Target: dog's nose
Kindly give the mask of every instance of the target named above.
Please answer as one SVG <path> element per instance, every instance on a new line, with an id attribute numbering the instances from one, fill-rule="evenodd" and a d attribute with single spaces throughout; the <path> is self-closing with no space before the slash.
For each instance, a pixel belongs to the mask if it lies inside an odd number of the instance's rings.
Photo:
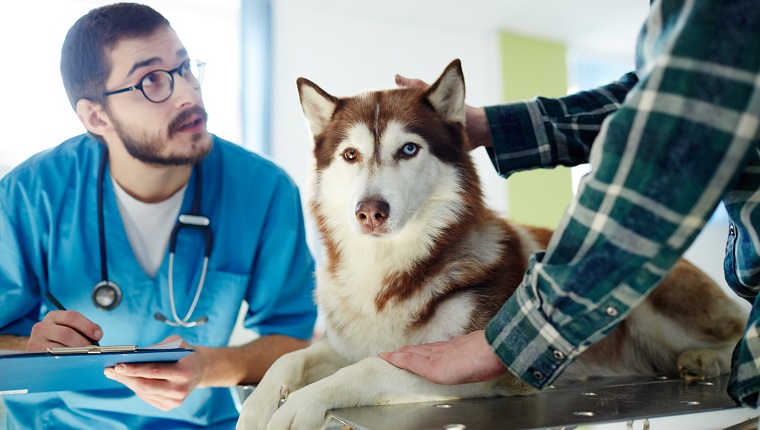
<path id="1" fill-rule="evenodd" d="M 356 207 L 355 214 L 360 224 L 370 231 L 384 223 L 388 218 L 390 210 L 390 206 L 386 201 L 380 200 L 366 200 L 358 203 Z"/>

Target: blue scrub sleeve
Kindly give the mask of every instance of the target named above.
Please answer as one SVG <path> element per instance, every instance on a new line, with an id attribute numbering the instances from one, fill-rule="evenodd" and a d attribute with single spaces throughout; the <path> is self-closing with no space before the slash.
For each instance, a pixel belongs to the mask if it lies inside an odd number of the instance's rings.
<path id="1" fill-rule="evenodd" d="M 39 256 L 33 255 L 39 252 L 32 245 L 37 242 L 33 234 L 34 230 L 29 219 L 21 220 L 25 213 L 43 212 L 45 208 L 32 208 L 24 192 L 13 187 L 10 178 L 5 178 L 0 184 L 0 307 L 0 334 L 10 334 L 28 336 L 31 332 L 32 326 L 38 321 L 40 297 L 38 281 L 24 261 L 40 261 Z M 22 243 L 27 245 L 27 249 L 22 248 Z M 24 253 L 29 254 L 24 259 Z M 11 190 L 15 190 L 15 196 Z"/>
<path id="2" fill-rule="evenodd" d="M 286 335 L 300 339 L 311 339 L 317 312 L 313 297 L 314 279 L 314 261 L 306 242 L 303 214 L 300 197 L 297 187 L 286 175 L 278 181 L 266 213 L 264 226 L 252 273 L 251 282 L 246 298 L 249 309 L 243 325 L 256 331 L 259 335 L 276 334 Z"/>

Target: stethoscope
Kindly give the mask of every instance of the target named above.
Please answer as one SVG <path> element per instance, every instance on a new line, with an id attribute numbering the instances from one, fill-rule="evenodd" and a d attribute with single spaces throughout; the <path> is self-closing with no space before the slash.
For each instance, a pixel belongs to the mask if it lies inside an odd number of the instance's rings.
<path id="1" fill-rule="evenodd" d="M 170 236 L 168 278 L 170 302 L 173 318 L 172 322 L 160 312 L 154 313 L 154 318 L 171 326 L 188 328 L 207 323 L 209 318 L 203 316 L 193 321 L 190 320 L 197 304 L 204 285 L 213 239 L 209 218 L 200 213 L 200 204 L 202 188 L 202 177 L 200 163 L 194 165 L 196 175 L 195 190 L 191 209 L 189 213 L 180 214 Z M 173 276 L 174 257 L 179 233 L 185 227 L 200 230 L 205 233 L 205 246 L 204 257 L 201 275 L 194 299 L 185 317 L 180 319 L 177 313 L 174 297 Z M 101 157 L 98 174 L 97 187 L 98 227 L 102 280 L 94 286 L 91 294 L 93 303 L 99 310 L 110 311 L 118 307 L 122 300 L 122 289 L 114 282 L 109 280 L 106 253 L 106 246 L 103 205 L 103 183 L 108 156 L 107 147 Z"/>

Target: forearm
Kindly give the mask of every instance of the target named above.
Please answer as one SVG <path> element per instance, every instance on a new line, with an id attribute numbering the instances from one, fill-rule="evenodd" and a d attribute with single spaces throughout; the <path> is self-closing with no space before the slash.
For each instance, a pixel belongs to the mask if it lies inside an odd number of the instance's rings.
<path id="1" fill-rule="evenodd" d="M 466 115 L 467 133 L 470 149 L 474 149 L 480 146 L 491 148 L 493 145 L 488 122 L 484 108 L 475 108 L 477 107 L 466 106 Z"/>
<path id="2" fill-rule="evenodd" d="M 5 335 L 0 335 L 0 350 L 10 350 L 25 351 L 29 340 L 29 336 Z"/>
<path id="3" fill-rule="evenodd" d="M 242 346 L 217 348 L 193 347 L 201 357 L 204 364 L 203 376 L 198 387 L 216 387 L 258 383 L 269 368 L 279 357 L 286 353 L 305 348 L 311 342 L 280 335 L 266 335 Z"/>
<path id="4" fill-rule="evenodd" d="M 562 166 L 573 166 L 587 162 L 592 145 L 601 130 L 603 121 L 612 113 L 616 112 L 629 92 L 638 81 L 636 75 L 629 73 L 619 81 L 599 88 L 555 99 L 539 97 L 534 100 L 484 108 L 484 113 L 487 120 L 492 148 L 489 148 L 489 154 L 499 174 L 506 177 L 515 172 L 529 169 Z"/>

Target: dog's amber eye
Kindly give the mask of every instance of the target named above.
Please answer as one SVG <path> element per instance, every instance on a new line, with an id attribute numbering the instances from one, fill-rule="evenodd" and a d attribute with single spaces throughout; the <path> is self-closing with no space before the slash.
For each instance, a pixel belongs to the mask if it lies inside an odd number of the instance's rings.
<path id="1" fill-rule="evenodd" d="M 404 156 L 411 157 L 415 155 L 416 155 L 419 150 L 419 146 L 416 144 L 409 142 L 405 144 L 404 144 L 402 148 L 401 147 L 401 152 Z"/>
<path id="2" fill-rule="evenodd" d="M 345 160 L 350 162 L 354 161 L 358 158 L 359 154 L 359 153 L 356 149 L 352 148 L 348 148 L 343 151 L 342 156 Z"/>

